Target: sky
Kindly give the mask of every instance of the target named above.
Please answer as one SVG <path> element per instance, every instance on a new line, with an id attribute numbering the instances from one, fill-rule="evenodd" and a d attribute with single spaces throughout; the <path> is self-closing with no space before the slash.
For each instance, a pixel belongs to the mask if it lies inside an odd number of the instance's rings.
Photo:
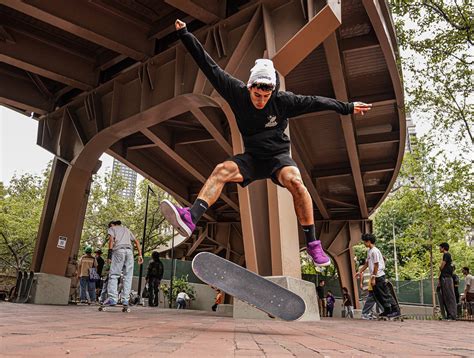
<path id="1" fill-rule="evenodd" d="M 53 154 L 46 150 L 36 144 L 38 122 L 30 117 L 21 114 L 0 105 L 0 180 L 7 186 L 15 174 L 19 176 L 24 173 L 41 174 L 53 158 Z M 112 168 L 113 158 L 106 154 L 103 154 L 100 159 L 103 163 L 99 172 L 100 175 Z"/>

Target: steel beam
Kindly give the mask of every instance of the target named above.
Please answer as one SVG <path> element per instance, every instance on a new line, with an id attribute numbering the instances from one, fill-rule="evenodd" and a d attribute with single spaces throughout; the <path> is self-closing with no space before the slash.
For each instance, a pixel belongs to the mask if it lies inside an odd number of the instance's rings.
<path id="1" fill-rule="evenodd" d="M 190 164 L 173 149 L 158 136 L 149 129 L 142 129 L 142 133 L 149 139 L 153 142 L 167 155 L 183 168 L 190 174 L 199 181 L 203 184 L 206 182 L 206 178 L 196 169 Z M 232 200 L 222 191 L 220 198 L 235 210 L 239 211 L 238 205 Z"/>
<path id="2" fill-rule="evenodd" d="M 296 148 L 292 153 L 293 158 L 297 164 L 301 174 L 303 181 L 309 192 L 312 198 L 315 202 L 318 209 L 324 219 L 329 219 L 330 217 L 329 213 L 324 203 L 319 194 L 313 181 L 312 176 L 308 171 L 300 154 L 302 151 Z M 297 143 L 294 141 L 292 144 L 293 148 L 297 146 Z"/>
<path id="3" fill-rule="evenodd" d="M 284 77 L 288 74 L 304 59 L 341 25 L 341 6 L 340 1 L 333 0 L 329 0 L 327 5 L 302 28 L 297 32 L 295 36 L 288 41 L 272 58 L 276 68 Z"/>
<path id="4" fill-rule="evenodd" d="M 395 131 L 391 132 L 377 133 L 372 134 L 362 135 L 357 136 L 357 146 L 364 146 L 381 144 L 388 143 L 399 143 L 400 139 L 400 135 L 399 131 Z"/>
<path id="5" fill-rule="evenodd" d="M 394 167 L 393 174 L 384 194 L 380 199 L 375 207 L 372 208 L 372 212 L 381 204 L 390 191 L 394 184 L 402 163 L 406 137 L 406 120 L 404 108 L 404 95 L 401 78 L 398 67 L 396 56 L 398 48 L 395 42 L 396 37 L 394 31 L 394 27 L 389 16 L 384 16 L 384 14 L 390 14 L 387 3 L 371 0 L 362 0 L 365 9 L 378 40 L 389 71 L 396 98 L 398 113 L 400 138 L 397 159 Z"/>
<path id="6" fill-rule="evenodd" d="M 83 90 L 88 90 L 95 86 L 97 82 L 97 72 L 95 68 L 95 64 L 93 60 L 87 60 L 64 49 L 47 42 L 46 40 L 36 38 L 29 34 L 14 29 L 8 28 L 9 31 L 14 40 L 14 43 L 4 42 L 0 42 L 0 61 L 22 69 Z"/>
<path id="7" fill-rule="evenodd" d="M 38 113 L 39 114 L 44 114 L 50 111 L 53 105 L 51 99 L 45 97 L 38 89 L 30 79 L 25 76 L 13 73 L 2 67 L 0 67 L 0 104 L 6 105 L 21 109 L 25 111 Z"/>
<path id="8" fill-rule="evenodd" d="M 366 219 L 369 215 L 364 191 L 364 187 L 361 173 L 359 156 L 355 138 L 355 131 L 351 116 L 345 116 L 341 115 L 340 117 L 347 150 L 350 162 L 352 173 L 359 203 L 361 215 L 362 218 Z M 324 42 L 324 47 L 332 83 L 336 97 L 339 100 L 347 102 L 348 100 L 347 89 L 338 46 L 337 41 L 336 34 L 332 33 Z"/>
<path id="9" fill-rule="evenodd" d="M 218 0 L 200 0 L 199 2 L 195 1 L 185 0 L 165 0 L 165 2 L 179 10 L 190 15 L 204 23 L 209 24 L 217 22 L 225 17 L 226 1 Z"/>
<path id="10" fill-rule="evenodd" d="M 77 0 L 68 2 L 66 7 L 63 0 L 44 0 L 34 1 L 0 0 L 0 3 L 37 19 L 87 40 L 114 51 L 132 58 L 138 61 L 152 55 L 154 43 L 153 41 L 148 40 L 147 32 L 135 24 L 129 21 L 125 21 L 116 16 L 111 15 L 90 1 Z"/>
<path id="11" fill-rule="evenodd" d="M 217 142 L 221 147 L 229 156 L 233 155 L 232 152 L 232 147 L 229 143 L 224 137 L 216 122 L 207 117 L 201 109 L 197 108 L 190 111 L 194 116 L 201 124 L 211 135 Z"/>
<path id="12" fill-rule="evenodd" d="M 316 179 L 328 179 L 340 177 L 349 176 L 353 173 L 351 167 L 335 167 L 333 168 L 319 168 L 311 170 L 311 176 Z M 383 162 L 381 163 L 377 163 L 361 166 L 361 173 L 364 174 L 369 173 L 386 172 L 393 171 L 395 168 L 395 162 Z"/>

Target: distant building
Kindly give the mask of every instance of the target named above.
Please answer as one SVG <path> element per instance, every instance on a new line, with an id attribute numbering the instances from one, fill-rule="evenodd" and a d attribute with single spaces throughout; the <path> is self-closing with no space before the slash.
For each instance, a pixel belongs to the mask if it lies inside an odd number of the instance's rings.
<path id="1" fill-rule="evenodd" d="M 474 247 L 474 227 L 469 227 L 466 233 L 465 240 L 467 245 L 471 247 Z"/>
<path id="2" fill-rule="evenodd" d="M 416 132 L 416 128 L 411 118 L 411 114 L 407 112 L 406 121 L 406 135 L 405 152 L 410 152 L 410 154 L 413 150 L 414 146 L 416 146 L 417 141 Z"/>
<path id="3" fill-rule="evenodd" d="M 134 199 L 136 191 L 137 173 L 119 161 L 115 159 L 113 161 L 113 173 L 116 173 L 122 177 L 127 183 L 127 187 L 122 190 L 121 195 L 124 197 Z"/>

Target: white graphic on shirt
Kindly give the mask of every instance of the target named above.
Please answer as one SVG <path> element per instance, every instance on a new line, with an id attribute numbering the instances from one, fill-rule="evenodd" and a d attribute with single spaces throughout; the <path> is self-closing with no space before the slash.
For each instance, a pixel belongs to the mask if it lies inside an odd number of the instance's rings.
<path id="1" fill-rule="evenodd" d="M 279 124 L 278 123 L 276 120 L 276 116 L 269 115 L 268 118 L 267 116 L 268 121 L 265 125 L 265 127 L 273 127 Z"/>

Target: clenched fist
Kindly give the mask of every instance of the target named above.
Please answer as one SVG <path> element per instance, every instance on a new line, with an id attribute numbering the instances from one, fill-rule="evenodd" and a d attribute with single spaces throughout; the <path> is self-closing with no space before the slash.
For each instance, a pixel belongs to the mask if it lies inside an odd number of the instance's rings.
<path id="1" fill-rule="evenodd" d="M 177 31 L 185 27 L 186 27 L 186 23 L 178 19 L 175 22 L 175 27 Z"/>

